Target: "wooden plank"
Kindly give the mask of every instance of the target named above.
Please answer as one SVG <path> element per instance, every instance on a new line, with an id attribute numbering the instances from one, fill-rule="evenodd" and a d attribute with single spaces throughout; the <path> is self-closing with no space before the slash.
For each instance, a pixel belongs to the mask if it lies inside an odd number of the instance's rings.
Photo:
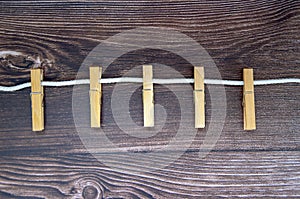
<path id="1" fill-rule="evenodd" d="M 205 96 L 204 77 L 204 68 L 202 67 L 194 67 L 194 94 L 195 112 L 195 128 L 204 128 L 205 126 Z"/>
<path id="2" fill-rule="evenodd" d="M 154 104 L 153 84 L 153 78 L 152 65 L 143 65 L 143 102 L 144 122 L 144 127 L 153 127 L 154 125 Z"/>
<path id="3" fill-rule="evenodd" d="M 43 79 L 43 73 L 42 69 L 31 69 L 31 97 L 32 105 L 31 103 L 32 113 L 32 130 L 35 131 L 40 131 L 44 130 L 44 114 L 43 95 L 43 87 L 41 84 L 41 83 Z"/>
<path id="4" fill-rule="evenodd" d="M 295 92 L 299 88 L 297 84 L 255 86 L 256 113 L 258 129 L 248 134 L 243 131 L 243 114 L 240 103 L 243 96 L 242 87 L 226 87 L 227 115 L 224 128 L 213 151 L 204 159 L 198 159 L 198 151 L 206 134 L 206 129 L 199 129 L 194 142 L 182 158 L 163 169 L 139 175 L 130 172 L 133 166 L 129 160 L 123 160 L 128 169 L 117 171 L 104 165 L 89 154 L 80 140 L 74 124 L 72 110 L 72 87 L 46 87 L 45 107 L 46 127 L 45 133 L 38 135 L 31 131 L 31 113 L 29 89 L 8 93 L 0 92 L 0 188 L 0 198 L 84 198 L 84 191 L 91 186 L 99 189 L 104 198 L 240 198 L 272 198 L 276 197 L 299 198 L 299 150 L 300 92 Z M 216 63 L 223 79 L 241 80 L 243 66 L 248 65 L 255 69 L 255 79 L 268 79 L 292 77 L 300 79 L 299 56 L 299 1 L 184 1 L 100 1 L 64 1 L 2 1 L 0 35 L 0 84 L 8 86 L 30 81 L 29 69 L 40 62 L 44 70 L 44 79 L 51 81 L 71 80 L 76 78 L 78 70 L 88 53 L 102 41 L 120 32 L 142 26 L 166 27 L 178 30 L 195 40 L 205 48 Z M 155 101 L 166 109 L 167 121 L 162 131 L 147 139 L 138 139 L 123 132 L 115 125 L 110 105 L 111 98 L 110 94 L 116 85 L 106 85 L 102 89 L 108 95 L 103 95 L 102 126 L 103 130 L 115 144 L 137 153 L 150 151 L 155 147 L 163 148 L 177 132 L 181 116 L 175 96 L 172 92 L 163 86 L 157 85 L 155 89 Z M 170 66 L 188 78 L 193 78 L 193 67 L 179 56 L 167 52 L 154 49 L 147 49 L 127 53 L 118 58 L 105 72 L 108 77 L 120 77 L 135 66 L 145 63 L 162 63 Z M 130 115 L 138 125 L 143 126 L 143 106 L 140 91 L 130 99 Z M 206 109 L 207 127 L 213 110 L 209 98 L 206 98 Z M 181 39 L 173 42 L 184 51 L 188 46 Z M 20 52 L 20 55 L 2 56 L 4 51 Z M 183 138 L 177 145 L 179 150 L 187 140 Z M 182 91 L 181 85 L 174 85 L 176 92 Z M 143 42 L 145 37 L 136 37 L 136 42 Z M 105 143 L 101 143 L 98 147 L 105 151 Z M 171 153 L 167 151 L 161 154 L 167 156 Z M 89 74 L 78 74 L 87 78 Z M 165 38 L 157 37 L 158 42 Z M 205 75 L 210 79 L 208 71 Z M 121 48 L 124 41 L 120 41 Z"/>
<path id="5" fill-rule="evenodd" d="M 91 127 L 94 128 L 99 128 L 101 124 L 100 125 L 101 117 L 101 97 L 102 93 L 101 89 L 101 85 L 99 82 L 101 78 L 102 71 L 102 67 L 97 67 L 93 66 L 95 67 L 90 67 L 90 109 Z"/>
<path id="6" fill-rule="evenodd" d="M 243 102 L 244 122 L 244 130 L 255 130 L 256 128 L 256 124 L 255 107 L 254 90 L 254 86 L 253 69 L 248 68 L 244 68 L 243 71 L 244 86 L 243 91 Z"/>
<path id="7" fill-rule="evenodd" d="M 298 197 L 297 187 L 297 177 L 300 165 L 299 148 L 300 141 L 296 132 L 299 128 L 295 123 L 299 118 L 300 111 L 299 106 L 300 93 L 288 95 L 295 90 L 295 85 L 270 85 L 266 87 L 260 87 L 256 89 L 259 122 L 261 127 L 251 134 L 245 133 L 242 129 L 243 122 L 240 102 L 242 98 L 241 87 L 226 87 L 227 109 L 228 113 L 225 126 L 214 150 L 204 159 L 197 158 L 199 148 L 206 132 L 200 129 L 194 142 L 184 157 L 166 168 L 146 174 L 139 175 L 129 173 L 132 166 L 129 161 L 123 160 L 129 170 L 117 171 L 104 165 L 87 152 L 79 137 L 73 121 L 72 106 L 72 87 L 47 87 L 46 109 L 47 121 L 47 129 L 45 134 L 39 136 L 31 132 L 29 99 L 27 90 L 22 90 L 16 93 L 0 93 L 0 101 L 15 107 L 13 112 L 1 105 L 0 134 L 0 151 L 2 159 L 0 166 L 0 173 L 2 185 L 0 196 L 5 199 L 6 194 L 11 194 L 16 197 L 25 196 L 35 198 L 38 194 L 42 198 L 54 198 L 53 194 L 58 194 L 57 199 L 62 195 L 75 196 L 81 194 L 86 185 L 76 183 L 88 180 L 105 187 L 103 194 L 109 196 L 120 197 L 125 195 L 130 198 L 135 196 L 146 197 L 150 195 L 156 198 L 170 198 L 179 194 L 182 198 L 189 198 L 193 196 L 211 195 L 218 196 L 224 195 L 229 196 L 235 195 L 249 197 L 253 195 L 274 196 L 279 197 L 283 194 L 290 197 Z M 168 144 L 171 135 L 174 135 L 174 130 L 180 121 L 180 114 L 167 99 L 175 99 L 165 87 L 156 87 L 157 103 L 163 105 L 171 116 L 177 116 L 169 118 L 164 131 L 150 138 L 144 139 L 137 139 L 117 129 L 113 122 L 113 115 L 109 109 L 111 97 L 104 94 L 103 107 L 106 107 L 102 119 L 105 126 L 101 127 L 106 134 L 116 136 L 109 136 L 112 142 L 130 149 L 134 152 L 151 152 L 148 146 L 155 146 L 162 147 Z M 132 118 L 140 116 L 140 120 L 136 119 L 134 121 L 143 123 L 141 99 L 133 98 L 130 107 Z M 207 118 L 211 118 L 211 102 L 206 100 Z M 103 92 L 108 93 L 114 90 L 114 85 L 104 85 Z M 98 147 L 110 157 L 110 151 L 105 152 L 105 142 Z M 184 180 L 184 176 L 193 177 L 193 185 Z M 282 106 L 294 111 L 292 116 L 290 111 L 282 111 Z M 184 137 L 178 144 L 178 149 L 185 141 Z M 179 84 L 175 90 L 184 92 Z M 166 151 L 163 155 L 169 158 L 170 151 Z M 28 186 L 23 185 L 25 176 L 27 182 Z M 280 96 L 290 96 L 288 100 Z"/>
<path id="8" fill-rule="evenodd" d="M 297 198 L 299 194 L 297 190 L 299 181 L 295 176 L 299 175 L 299 151 L 273 151 L 265 152 L 259 151 L 255 152 L 245 151 L 230 151 L 225 154 L 222 152 L 213 152 L 199 164 L 199 160 L 196 152 L 190 152 L 179 159 L 172 169 L 165 169 L 158 171 L 145 173 L 141 175 L 137 175 L 129 169 L 132 166 L 128 160 L 124 160 L 124 164 L 128 168 L 120 172 L 107 167 L 99 162 L 90 154 L 85 153 L 69 155 L 71 154 L 49 154 L 45 157 L 36 155 L 26 156 L 15 155 L 10 157 L 8 156 L 1 156 L 6 163 L 1 166 L 0 174 L 1 176 L 1 187 L 0 196 L 5 199 L 9 192 L 11 198 L 20 196 L 31 198 L 82 198 L 85 188 L 89 187 L 91 193 L 97 193 L 106 198 L 203 198 L 228 195 L 233 195 L 239 197 L 249 198 L 263 195 L 263 198 L 268 197 L 282 197 L 282 195 L 292 198 Z M 194 177 L 191 179 L 186 179 L 186 176 Z M 112 154 L 112 159 L 118 157 Z M 165 157 L 171 159 L 170 155 Z"/>

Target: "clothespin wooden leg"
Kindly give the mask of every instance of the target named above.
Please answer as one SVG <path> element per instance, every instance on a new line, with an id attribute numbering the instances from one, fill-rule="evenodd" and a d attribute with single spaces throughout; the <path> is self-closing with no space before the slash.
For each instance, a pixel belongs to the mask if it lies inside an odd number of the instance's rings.
<path id="1" fill-rule="evenodd" d="M 90 67 L 90 109 L 91 115 L 90 113 L 91 121 L 91 127 L 94 128 L 98 128 L 100 127 L 101 107 L 101 100 L 102 94 L 100 81 L 102 72 L 102 67 Z"/>
<path id="2" fill-rule="evenodd" d="M 154 96 L 153 91 L 153 78 L 152 65 L 143 65 L 143 102 L 144 120 L 144 127 L 153 127 L 154 125 L 154 104 L 153 100 Z"/>
<path id="3" fill-rule="evenodd" d="M 195 128 L 204 128 L 205 126 L 205 98 L 204 75 L 204 68 L 202 67 L 194 67 L 194 95 L 195 113 Z"/>
<path id="4" fill-rule="evenodd" d="M 244 82 L 243 93 L 243 103 L 244 123 L 244 130 L 255 130 L 256 128 L 255 106 L 254 91 L 254 86 L 253 69 L 248 68 L 244 68 L 246 69 L 243 69 L 243 78 Z"/>
<path id="5" fill-rule="evenodd" d="M 43 87 L 41 83 L 42 83 L 43 77 L 43 70 L 41 69 L 31 69 L 31 96 L 32 120 L 32 130 L 35 131 L 40 131 L 44 130 L 44 115 L 43 96 Z"/>

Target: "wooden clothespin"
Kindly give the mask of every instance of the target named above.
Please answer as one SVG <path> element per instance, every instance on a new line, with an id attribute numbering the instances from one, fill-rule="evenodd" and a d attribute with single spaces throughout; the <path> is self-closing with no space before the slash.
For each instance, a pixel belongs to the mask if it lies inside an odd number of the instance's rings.
<path id="1" fill-rule="evenodd" d="M 41 69 L 31 69 L 31 100 L 32 106 L 31 104 L 32 112 L 32 130 L 35 131 L 40 131 L 44 130 L 44 113 L 43 94 L 44 94 L 43 89 L 42 83 L 43 77 L 43 70 Z"/>
<path id="2" fill-rule="evenodd" d="M 202 67 L 194 67 L 194 95 L 195 113 L 195 128 L 204 128 L 205 126 L 205 96 L 204 77 L 204 68 Z"/>
<path id="3" fill-rule="evenodd" d="M 243 68 L 243 78 L 244 82 L 243 93 L 243 104 L 244 124 L 244 130 L 255 130 L 256 128 L 256 124 L 255 107 L 254 90 L 254 86 L 253 69 L 249 68 L 245 68 L 244 70 Z"/>
<path id="4" fill-rule="evenodd" d="M 143 102 L 144 120 L 144 127 L 153 127 L 154 125 L 154 102 L 153 97 L 154 99 L 153 88 L 153 78 L 152 65 L 143 65 Z"/>
<path id="5" fill-rule="evenodd" d="M 90 93 L 89 91 L 90 97 L 90 107 L 91 127 L 94 128 L 98 128 L 100 127 L 101 107 L 101 99 L 102 95 L 100 79 L 101 79 L 102 71 L 102 67 L 98 67 L 92 66 L 94 67 L 90 67 Z"/>

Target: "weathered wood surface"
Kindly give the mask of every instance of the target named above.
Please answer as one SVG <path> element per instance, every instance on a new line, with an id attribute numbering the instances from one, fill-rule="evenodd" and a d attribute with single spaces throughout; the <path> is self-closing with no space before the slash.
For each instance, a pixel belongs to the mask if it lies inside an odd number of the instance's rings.
<path id="1" fill-rule="evenodd" d="M 243 132 L 242 97 L 242 87 L 226 87 L 227 103 L 227 111 L 226 124 L 214 150 L 204 159 L 199 159 L 197 150 L 202 142 L 206 129 L 200 129 L 191 147 L 180 159 L 163 169 L 139 175 L 130 172 L 130 164 L 121 172 L 108 168 L 89 154 L 82 144 L 74 126 L 72 111 L 72 87 L 45 88 L 45 131 L 41 133 L 31 132 L 30 89 L 9 93 L 0 92 L 0 198 L 95 198 L 98 191 L 99 197 L 108 198 L 189 198 L 210 197 L 283 197 L 300 197 L 300 93 L 299 85 L 294 84 L 255 86 L 257 130 L 252 132 Z M 0 58 L 0 85 L 13 85 L 29 81 L 30 69 L 35 63 L 31 60 L 39 58 L 45 71 L 45 80 L 56 81 L 74 79 L 83 60 L 91 50 L 103 40 L 124 30 L 142 26 L 153 26 L 174 28 L 194 39 L 206 48 L 216 63 L 224 79 L 242 80 L 242 69 L 246 66 L 254 68 L 255 79 L 262 79 L 292 77 L 300 78 L 299 58 L 300 24 L 300 2 L 292 0 L 284 1 L 217 1 L 113 1 L 98 2 L 72 1 L 63 3 L 58 1 L 0 1 L 0 51 L 21 51 L 23 55 Z M 177 128 L 178 116 L 173 104 L 166 101 L 175 97 L 163 86 L 155 86 L 156 102 L 164 106 L 173 116 L 169 118 L 170 128 L 150 139 L 136 141 L 135 139 L 118 134 L 119 130 L 114 128 L 111 113 L 107 105 L 113 85 L 103 85 L 102 123 L 106 124 L 107 132 L 115 133 L 111 139 L 124 146 L 137 146 L 142 151 L 147 146 L 166 144 Z M 193 78 L 192 67 L 177 57 L 166 52 L 150 50 L 142 50 L 124 55 L 114 63 L 114 67 L 104 77 L 120 76 L 133 66 L 154 62 L 170 65 L 187 77 Z M 142 126 L 142 98 L 138 93 L 132 102 L 131 114 L 136 122 Z M 211 110 L 210 101 L 206 99 L 206 115 L 209 120 Z"/>

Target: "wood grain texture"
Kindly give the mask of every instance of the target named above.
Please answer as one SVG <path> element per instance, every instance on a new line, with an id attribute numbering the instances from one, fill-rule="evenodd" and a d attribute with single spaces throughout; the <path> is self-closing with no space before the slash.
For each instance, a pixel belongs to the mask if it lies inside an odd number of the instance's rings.
<path id="1" fill-rule="evenodd" d="M 45 87 L 45 131 L 41 133 L 31 132 L 30 89 L 9 93 L 0 92 L 0 198 L 175 198 L 224 197 L 271 198 L 280 197 L 295 198 L 300 197 L 300 90 L 297 84 L 255 86 L 257 130 L 250 132 L 243 132 L 242 87 L 226 87 L 227 113 L 224 129 L 213 151 L 204 159 L 198 158 L 199 150 L 208 128 L 199 129 L 194 141 L 184 155 L 166 168 L 138 175 L 132 172 L 130 162 L 124 161 L 124 170 L 120 172 L 106 166 L 93 157 L 84 147 L 75 128 L 72 112 L 72 87 Z M 74 79 L 81 64 L 90 51 L 102 41 L 120 32 L 134 28 L 152 26 L 173 28 L 189 36 L 203 46 L 213 58 L 220 71 L 222 78 L 227 79 L 242 80 L 242 69 L 247 66 L 254 68 L 254 78 L 262 79 L 293 77 L 300 78 L 299 58 L 300 24 L 300 2 L 292 0 L 248 1 L 226 0 L 208 1 L 140 1 L 129 1 L 0 1 L 0 51 L 12 51 L 23 54 L 0 56 L 0 85 L 12 85 L 30 81 L 30 68 L 39 65 L 43 68 L 45 80 L 56 81 Z M 155 95 L 155 103 L 164 107 L 167 114 L 167 122 L 163 131 L 148 139 L 136 138 L 125 134 L 115 125 L 110 106 L 113 85 L 103 85 L 102 123 L 104 130 L 112 141 L 122 147 L 132 148 L 134 152 L 147 152 L 150 147 L 165 146 L 176 133 L 180 119 L 179 105 L 173 92 L 163 86 L 154 85 Z M 135 66 L 151 63 L 161 63 L 172 67 L 188 78 L 193 78 L 193 67 L 180 57 L 169 52 L 152 49 L 142 49 L 122 55 L 103 73 L 103 77 L 120 77 Z M 130 101 L 130 113 L 135 123 L 143 126 L 142 86 L 134 94 Z M 206 119 L 210 120 L 212 113 L 211 99 L 206 91 Z M 165 152 L 165 159 L 171 159 L 170 154 Z M 175 90 L 183 89 L 178 85 Z"/>

